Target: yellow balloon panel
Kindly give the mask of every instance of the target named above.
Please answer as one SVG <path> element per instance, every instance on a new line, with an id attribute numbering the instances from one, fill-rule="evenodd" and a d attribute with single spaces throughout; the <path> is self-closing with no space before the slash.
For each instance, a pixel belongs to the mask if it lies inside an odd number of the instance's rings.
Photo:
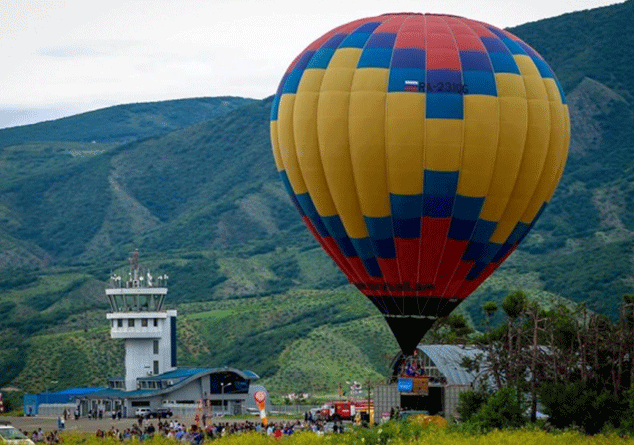
<path id="1" fill-rule="evenodd" d="M 295 194 L 301 194 L 307 191 L 299 165 L 295 148 L 295 141 L 293 127 L 293 123 L 295 95 L 285 95 L 280 101 L 278 125 L 278 131 L 279 147 L 284 167 Z"/>
<path id="2" fill-rule="evenodd" d="M 566 129 L 564 108 L 561 104 L 551 100 L 550 105 L 550 137 L 547 155 L 539 182 L 532 197 L 530 202 L 520 220 L 522 222 L 528 224 L 535 218 L 545 202 L 550 198 L 550 194 L 559 179 L 560 171 L 560 167 L 564 157 L 565 150 L 562 149 L 565 142 L 565 129 Z"/>
<path id="3" fill-rule="evenodd" d="M 427 119 L 425 133 L 425 148 L 424 152 L 425 166 L 427 170 L 447 172 L 458 171 L 460 167 L 463 141 L 464 121 L 456 119 Z"/>
<path id="4" fill-rule="evenodd" d="M 500 118 L 500 111 L 497 97 L 482 95 L 465 96 L 464 139 L 459 180 L 457 193 L 464 196 L 485 197 L 488 191 L 493 173 L 498 145 Z"/>
<path id="5" fill-rule="evenodd" d="M 318 93 L 298 92 L 296 96 L 295 106 L 294 127 L 297 158 L 305 184 L 318 213 L 322 216 L 327 216 L 335 214 L 336 210 L 330 194 L 322 164 L 319 148 L 317 127 L 315 117 L 317 111 Z"/>
<path id="6" fill-rule="evenodd" d="M 409 195 L 422 194 L 424 163 L 423 151 L 425 138 L 425 94 L 413 94 L 402 92 L 388 93 L 386 108 L 386 153 L 388 177 L 388 187 L 390 193 Z"/>
<path id="7" fill-rule="evenodd" d="M 497 222 L 501 218 L 511 194 L 519 172 L 526 138 L 528 123 L 528 108 L 526 99 L 522 97 L 500 96 L 498 98 L 500 121 L 498 140 L 493 176 L 480 217 L 485 220 Z"/>
<path id="8" fill-rule="evenodd" d="M 350 153 L 353 169 L 353 174 L 363 216 L 382 217 L 390 215 L 386 168 L 385 139 L 385 121 L 386 95 L 388 72 L 383 69 L 361 69 L 356 72 L 352 85 L 349 112 L 349 121 Z"/>
<path id="9" fill-rule="evenodd" d="M 545 88 L 541 79 L 535 79 L 536 75 L 532 74 L 533 70 L 523 68 L 531 74 L 524 76 L 525 85 L 532 85 L 527 90 L 527 100 L 528 122 L 525 145 L 522 155 L 522 162 L 509 202 L 500 219 L 497 227 L 491 238 L 491 242 L 501 244 L 506 241 L 524 213 L 538 184 L 547 154 L 550 135 L 550 109 Z M 536 87 L 539 82 L 541 88 Z"/>
<path id="10" fill-rule="evenodd" d="M 280 172 L 284 169 L 283 162 L 281 158 L 281 154 L 279 148 L 279 144 L 277 128 L 277 121 L 271 121 L 270 126 L 270 131 L 272 144 L 272 148 L 275 162 L 278 172 Z"/>
<path id="11" fill-rule="evenodd" d="M 300 83 L 295 97 L 293 125 L 296 153 L 301 172 L 308 191 L 318 214 L 322 216 L 331 216 L 337 213 L 330 194 L 322 164 L 318 138 L 317 122 L 316 117 L 318 108 L 319 92 L 324 74 L 324 70 L 311 69 L 306 71 Z"/>
<path id="12" fill-rule="evenodd" d="M 350 154 L 349 127 L 350 92 L 360 54 L 359 50 L 346 48 L 337 51 L 333 56 L 331 62 L 324 74 L 320 93 L 316 119 L 317 123 L 320 153 L 325 176 L 333 202 L 349 237 L 354 238 L 363 238 L 367 236 L 367 231 L 363 220 L 354 179 L 352 162 Z"/>

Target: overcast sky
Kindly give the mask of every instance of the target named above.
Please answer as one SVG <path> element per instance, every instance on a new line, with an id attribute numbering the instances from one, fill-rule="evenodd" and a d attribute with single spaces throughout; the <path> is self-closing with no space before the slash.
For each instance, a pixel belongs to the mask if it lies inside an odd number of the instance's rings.
<path id="1" fill-rule="evenodd" d="M 97 2 L 82 0 L 0 0 L 0 128 L 27 124 L 119 104 L 196 97 L 229 95 L 261 99 L 273 94 L 282 75 L 294 57 L 315 39 L 336 26 L 360 18 L 391 12 L 427 12 L 452 14 L 483 21 L 504 28 L 570 12 L 624 2 L 620 0 L 366 0 L 313 0 L 309 2 L 280 0 L 112 0 Z"/>

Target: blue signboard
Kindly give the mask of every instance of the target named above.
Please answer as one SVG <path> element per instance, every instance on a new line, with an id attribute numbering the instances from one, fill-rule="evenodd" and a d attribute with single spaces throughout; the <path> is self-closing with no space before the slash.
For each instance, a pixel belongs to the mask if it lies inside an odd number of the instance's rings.
<path id="1" fill-rule="evenodd" d="M 399 378 L 397 388 L 399 392 L 406 393 L 411 393 L 413 389 L 413 380 L 408 378 Z"/>

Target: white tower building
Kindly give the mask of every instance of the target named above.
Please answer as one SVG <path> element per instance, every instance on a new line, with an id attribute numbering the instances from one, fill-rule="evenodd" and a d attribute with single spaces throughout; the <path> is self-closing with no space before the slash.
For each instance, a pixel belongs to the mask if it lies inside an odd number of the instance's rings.
<path id="1" fill-rule="evenodd" d="M 130 272 L 126 282 L 119 276 L 113 275 L 110 282 L 111 286 L 105 291 L 113 311 L 106 315 L 111 325 L 111 338 L 120 338 L 125 340 L 125 391 L 137 390 L 137 379 L 144 377 L 165 373 L 176 369 L 176 310 L 163 310 L 167 289 L 167 274 L 154 279 L 149 271 L 142 273 L 139 268 L 137 249 L 130 260 Z"/>

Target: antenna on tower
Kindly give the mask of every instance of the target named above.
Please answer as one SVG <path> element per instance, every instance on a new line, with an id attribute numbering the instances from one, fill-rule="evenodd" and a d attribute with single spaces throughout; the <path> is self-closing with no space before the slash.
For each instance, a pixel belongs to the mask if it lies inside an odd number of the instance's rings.
<path id="1" fill-rule="evenodd" d="M 130 259 L 130 266 L 133 271 L 138 270 L 139 266 L 138 265 L 139 254 L 138 249 L 135 249 L 131 258 Z"/>

